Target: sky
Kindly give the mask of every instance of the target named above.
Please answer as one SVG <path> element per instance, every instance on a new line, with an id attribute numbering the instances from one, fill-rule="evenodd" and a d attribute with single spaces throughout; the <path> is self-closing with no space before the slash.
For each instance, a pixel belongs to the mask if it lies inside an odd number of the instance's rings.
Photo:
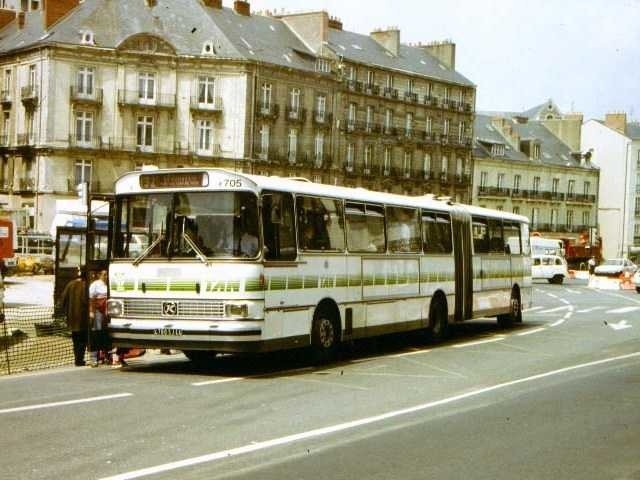
<path id="1" fill-rule="evenodd" d="M 640 0 L 363 0 L 250 0 L 252 11 L 264 10 L 294 12 L 322 9 L 341 19 L 346 30 L 367 34 L 378 28 L 396 26 L 400 28 L 402 43 L 425 43 L 450 39 L 456 44 L 456 70 L 477 85 L 476 109 L 480 111 L 524 111 L 552 99 L 563 113 L 582 112 L 586 118 L 603 118 L 608 112 L 626 112 L 629 120 L 640 120 Z"/>

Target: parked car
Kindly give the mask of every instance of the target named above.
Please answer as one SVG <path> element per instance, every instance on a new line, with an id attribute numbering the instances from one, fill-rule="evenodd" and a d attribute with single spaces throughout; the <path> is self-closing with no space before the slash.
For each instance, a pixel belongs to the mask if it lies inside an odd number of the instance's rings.
<path id="1" fill-rule="evenodd" d="M 566 260 L 562 257 L 557 255 L 541 255 L 533 255 L 532 272 L 532 279 L 546 279 L 549 283 L 556 284 L 562 284 L 565 278 L 568 277 L 568 269 Z"/>
<path id="2" fill-rule="evenodd" d="M 613 276 L 617 277 L 623 274 L 627 273 L 632 276 L 637 271 L 638 267 L 634 263 L 627 259 L 623 258 L 616 258 L 604 261 L 604 262 L 596 267 L 594 273 L 600 276 Z"/>
<path id="3" fill-rule="evenodd" d="M 637 270 L 633 278 L 633 280 L 635 287 L 636 291 L 640 294 L 640 270 Z"/>

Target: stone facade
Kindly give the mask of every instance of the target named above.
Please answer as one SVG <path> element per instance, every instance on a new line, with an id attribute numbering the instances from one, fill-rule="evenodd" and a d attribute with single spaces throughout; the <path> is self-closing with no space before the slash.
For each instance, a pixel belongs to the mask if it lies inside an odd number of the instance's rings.
<path id="1" fill-rule="evenodd" d="M 449 43 L 413 46 L 401 45 L 399 29 L 393 35 L 376 32 L 366 36 L 343 31 L 341 22 L 320 11 L 305 16 L 254 14 L 247 2 L 235 2 L 232 10 L 213 0 L 133 0 L 126 2 L 64 0 L 34 3 L 36 10 L 6 15 L 0 46 L 3 122 L 0 126 L 0 200 L 16 217 L 20 226 L 48 231 L 55 212 L 55 200 L 76 198 L 78 184 L 88 182 L 91 192 L 110 193 L 114 181 L 121 173 L 149 164 L 165 167 L 188 166 L 216 166 L 269 175 L 304 176 L 314 181 L 412 194 L 436 193 L 465 202 L 471 201 L 471 143 L 475 105 L 475 86 L 455 71 L 455 46 Z"/>

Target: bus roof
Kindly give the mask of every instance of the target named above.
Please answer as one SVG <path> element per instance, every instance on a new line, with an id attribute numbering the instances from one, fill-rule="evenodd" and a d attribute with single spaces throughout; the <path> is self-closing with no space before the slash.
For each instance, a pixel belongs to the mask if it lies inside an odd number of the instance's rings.
<path id="1" fill-rule="evenodd" d="M 213 187 L 141 188 L 139 178 L 143 175 L 160 175 L 196 173 L 207 173 L 209 177 L 222 176 L 247 180 L 242 188 L 220 188 L 224 190 L 240 190 L 260 192 L 267 190 L 272 190 L 309 195 L 365 202 L 381 203 L 387 205 L 392 205 L 431 209 L 449 212 L 460 207 L 466 210 L 469 214 L 507 219 L 524 223 L 528 223 L 528 218 L 518 215 L 469 205 L 455 204 L 445 199 L 437 199 L 434 195 L 414 196 L 407 196 L 358 188 L 345 187 L 314 183 L 300 178 L 290 178 L 274 176 L 269 177 L 236 172 L 230 170 L 215 168 L 180 168 L 176 169 L 161 169 L 138 171 L 126 173 L 116 180 L 115 189 L 116 195 L 146 192 L 150 193 L 154 192 L 183 190 L 200 191 L 212 190 Z"/>

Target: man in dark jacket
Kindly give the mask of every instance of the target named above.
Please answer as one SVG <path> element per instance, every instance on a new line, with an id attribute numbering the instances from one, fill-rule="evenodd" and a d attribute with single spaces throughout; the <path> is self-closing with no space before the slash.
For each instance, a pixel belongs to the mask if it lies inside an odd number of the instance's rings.
<path id="1" fill-rule="evenodd" d="M 81 270 L 78 268 L 78 277 L 70 282 L 65 288 L 62 294 L 60 301 L 61 306 L 66 314 L 68 328 L 71 332 L 73 342 L 75 366 L 84 366 L 85 362 L 84 358 L 87 345 L 88 325 L 88 309 L 86 283 Z"/>

